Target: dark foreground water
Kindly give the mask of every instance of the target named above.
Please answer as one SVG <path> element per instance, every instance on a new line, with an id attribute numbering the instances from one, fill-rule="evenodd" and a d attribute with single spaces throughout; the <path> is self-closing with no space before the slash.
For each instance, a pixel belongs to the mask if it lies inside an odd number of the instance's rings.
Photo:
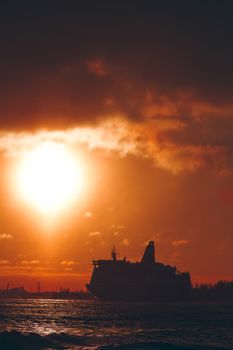
<path id="1" fill-rule="evenodd" d="M 61 300 L 43 299 L 45 300 L 0 300 L 0 349 L 24 349 L 28 350 L 41 349 L 102 349 L 106 350 L 119 349 L 123 350 L 134 349 L 158 350 L 199 349 L 233 349 L 233 304 L 203 304 L 199 303 L 187 304 L 114 303 L 99 302 L 93 301 Z"/>

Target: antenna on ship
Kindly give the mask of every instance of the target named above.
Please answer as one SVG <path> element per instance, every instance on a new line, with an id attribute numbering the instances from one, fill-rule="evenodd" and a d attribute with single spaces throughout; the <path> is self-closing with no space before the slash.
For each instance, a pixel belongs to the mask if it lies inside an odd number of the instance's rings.
<path id="1" fill-rule="evenodd" d="M 114 262 L 115 261 L 117 260 L 117 252 L 115 246 L 113 246 L 111 254 L 111 256 Z"/>

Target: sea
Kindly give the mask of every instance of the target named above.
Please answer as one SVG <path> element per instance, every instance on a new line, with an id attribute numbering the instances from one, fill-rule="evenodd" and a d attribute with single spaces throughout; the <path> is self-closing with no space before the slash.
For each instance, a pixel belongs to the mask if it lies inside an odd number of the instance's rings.
<path id="1" fill-rule="evenodd" d="M 55 349 L 110 350 L 152 350 L 205 349 L 233 349 L 233 303 L 141 303 L 119 302 L 104 302 L 93 300 L 69 300 L 47 299 L 5 299 L 0 301 L 0 349 L 25 350 Z"/>

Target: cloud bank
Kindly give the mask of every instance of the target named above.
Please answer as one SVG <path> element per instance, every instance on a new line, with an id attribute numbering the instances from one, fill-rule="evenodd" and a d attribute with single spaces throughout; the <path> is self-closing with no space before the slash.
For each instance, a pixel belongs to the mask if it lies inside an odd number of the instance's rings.
<path id="1" fill-rule="evenodd" d="M 181 1 L 178 7 L 174 2 L 148 2 L 142 7 L 136 1 L 133 8 L 126 0 L 124 6 L 103 1 L 92 5 L 73 3 L 68 6 L 60 1 L 55 7 L 48 4 L 43 9 L 28 5 L 20 7 L 13 17 L 11 8 L 6 5 L 1 12 L 1 26 L 2 40 L 10 48 L 2 53 L 0 100 L 0 149 L 3 154 L 14 154 L 47 138 L 56 139 L 70 144 L 86 143 L 90 149 L 97 148 L 117 152 L 122 156 L 132 154 L 152 159 L 158 167 L 177 173 L 184 171 L 195 171 L 199 168 L 209 166 L 218 171 L 232 168 L 233 105 L 232 100 L 233 86 L 232 49 L 232 3 L 208 1 L 204 3 L 192 1 L 187 4 Z"/>

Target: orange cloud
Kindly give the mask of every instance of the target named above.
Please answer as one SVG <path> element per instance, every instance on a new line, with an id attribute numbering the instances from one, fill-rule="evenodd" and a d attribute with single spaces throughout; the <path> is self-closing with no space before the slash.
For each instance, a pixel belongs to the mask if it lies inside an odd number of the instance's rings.
<path id="1" fill-rule="evenodd" d="M 69 260 L 64 260 L 60 262 L 60 265 L 71 266 L 75 264 L 75 261 Z"/>
<path id="2" fill-rule="evenodd" d="M 139 157 L 144 157 L 153 160 L 156 166 L 170 171 L 175 174 L 186 171 L 192 172 L 202 167 L 211 167 L 220 171 L 228 168 L 227 159 L 227 150 L 225 146 L 195 142 L 193 143 L 179 142 L 171 139 L 170 135 L 163 132 L 163 134 L 155 121 L 141 122 L 136 123 L 128 120 L 122 116 L 110 117 L 105 121 L 96 126 L 82 127 L 58 131 L 45 131 L 34 133 L 6 133 L 0 135 L 0 151 L 6 156 L 20 156 L 26 153 L 32 148 L 44 141 L 62 142 L 72 147 L 82 144 L 86 145 L 90 149 L 99 149 L 108 154 L 112 152 L 118 153 L 122 157 L 126 156 L 130 154 Z M 180 129 L 178 129 L 178 135 L 180 135 Z M 170 130 L 170 125 L 167 129 Z"/>
<path id="3" fill-rule="evenodd" d="M 128 239 L 129 238 L 124 238 L 122 242 L 123 245 L 128 246 L 130 245 L 130 243 Z"/>
<path id="4" fill-rule="evenodd" d="M 0 266 L 5 265 L 9 265 L 10 261 L 9 263 L 9 260 L 0 260 Z"/>
<path id="5" fill-rule="evenodd" d="M 1 234 L 0 235 L 0 239 L 11 239 L 12 237 L 12 235 L 11 234 L 3 233 Z"/>
<path id="6" fill-rule="evenodd" d="M 102 59 L 95 59 L 97 60 L 92 60 L 87 62 L 87 67 L 89 71 L 98 77 L 103 77 L 107 75 L 108 75 L 108 70 L 105 63 Z"/>
<path id="7" fill-rule="evenodd" d="M 182 240 L 175 240 L 171 242 L 172 246 L 176 247 L 186 245 L 190 243 L 190 241 L 185 239 L 180 239 Z"/>
<path id="8" fill-rule="evenodd" d="M 29 260 L 31 261 L 26 260 L 22 260 L 21 263 L 23 265 L 36 265 L 40 263 L 40 261 L 38 260 Z"/>
<path id="9" fill-rule="evenodd" d="M 89 237 L 92 237 L 101 236 L 101 232 L 97 231 L 93 232 L 91 232 L 89 233 Z"/>
<path id="10" fill-rule="evenodd" d="M 88 219 L 92 217 L 92 213 L 88 211 L 84 213 L 84 217 Z"/>

